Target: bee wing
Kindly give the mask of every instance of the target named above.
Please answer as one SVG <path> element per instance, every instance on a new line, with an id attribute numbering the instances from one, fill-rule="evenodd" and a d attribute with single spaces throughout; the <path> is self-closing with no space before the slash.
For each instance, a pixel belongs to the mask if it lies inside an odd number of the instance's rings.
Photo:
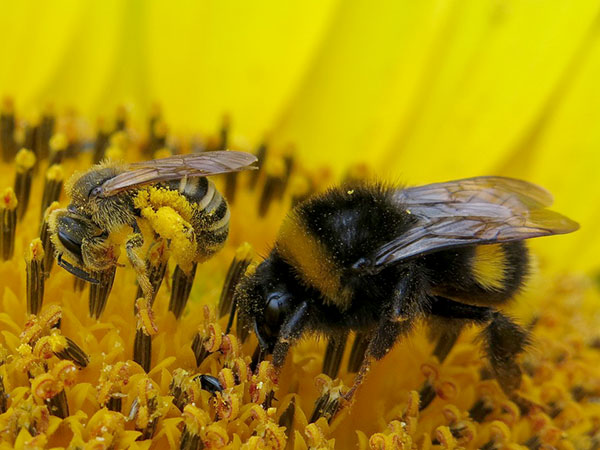
<path id="1" fill-rule="evenodd" d="M 251 165 L 256 162 L 257 158 L 249 153 L 234 151 L 212 151 L 197 154 L 175 155 L 170 157 L 135 163 L 128 165 L 128 170 L 106 181 L 102 186 L 102 196 L 110 196 L 127 189 L 144 185 L 179 179 L 186 177 L 201 177 L 257 168 Z"/>
<path id="2" fill-rule="evenodd" d="M 415 219 L 413 226 L 406 232 L 378 249 L 371 260 L 374 267 L 382 267 L 412 257 L 448 248 L 479 244 L 506 242 L 557 234 L 569 233 L 578 229 L 579 225 L 575 222 L 560 214 L 544 208 L 552 204 L 552 195 L 540 187 L 525 181 L 501 177 L 477 177 L 399 190 L 395 196 L 395 201 L 404 206 Z"/>

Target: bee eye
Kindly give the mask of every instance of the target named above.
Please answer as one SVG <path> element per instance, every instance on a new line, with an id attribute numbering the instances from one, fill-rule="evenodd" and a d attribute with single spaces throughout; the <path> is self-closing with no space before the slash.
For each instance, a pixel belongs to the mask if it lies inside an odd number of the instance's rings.
<path id="1" fill-rule="evenodd" d="M 96 186 L 90 191 L 88 197 L 91 198 L 99 196 L 102 192 L 102 187 L 100 186 Z"/>
<path id="2" fill-rule="evenodd" d="M 274 331 L 278 330 L 285 317 L 291 310 L 292 297 L 287 293 L 275 292 L 268 295 L 264 315 L 265 323 L 270 330 Z"/>
<path id="3" fill-rule="evenodd" d="M 81 242 L 71 236 L 64 231 L 59 229 L 57 234 L 60 241 L 64 246 L 68 250 L 72 253 L 80 258 L 82 257 L 81 248 Z"/>

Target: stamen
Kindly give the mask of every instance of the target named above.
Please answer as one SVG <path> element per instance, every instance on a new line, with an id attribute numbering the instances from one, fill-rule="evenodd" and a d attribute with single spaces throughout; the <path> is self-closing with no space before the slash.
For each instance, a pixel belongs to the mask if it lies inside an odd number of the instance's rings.
<path id="1" fill-rule="evenodd" d="M 146 268 L 148 277 L 152 287 L 152 291 L 151 306 L 152 306 L 165 275 L 168 261 L 168 250 L 165 241 L 161 240 L 156 240 L 149 249 L 146 262 Z M 142 288 L 138 286 L 136 297 L 136 299 L 144 296 L 143 295 Z"/>
<path id="2" fill-rule="evenodd" d="M 8 395 L 5 388 L 4 383 L 4 377 L 0 375 L 0 414 L 4 414 L 7 411 L 8 407 Z"/>
<path id="3" fill-rule="evenodd" d="M 45 276 L 43 266 L 43 261 L 45 255 L 42 242 L 38 237 L 31 242 L 25 257 L 26 265 L 26 281 L 27 303 L 27 308 L 28 314 L 38 314 L 42 305 L 44 294 L 44 288 Z"/>
<path id="4" fill-rule="evenodd" d="M 33 151 L 23 148 L 17 153 L 15 158 L 16 170 L 16 174 L 14 186 L 14 190 L 18 201 L 17 215 L 19 220 L 21 220 L 25 213 L 29 204 L 34 167 L 36 163 L 36 157 Z"/>
<path id="5" fill-rule="evenodd" d="M 485 396 L 478 399 L 474 404 L 469 411 L 470 417 L 477 422 L 483 422 L 488 415 L 493 412 L 494 408 L 493 404 L 490 398 Z"/>
<path id="6" fill-rule="evenodd" d="M 312 189 L 310 181 L 304 176 L 296 175 L 291 177 L 290 183 L 291 207 L 294 207 L 308 198 L 312 194 Z"/>
<path id="7" fill-rule="evenodd" d="M 104 366 L 100 375 L 100 382 L 98 388 L 98 393 L 97 398 L 100 405 L 105 406 L 112 411 L 121 412 L 122 408 L 122 398 L 126 396 L 123 392 L 123 388 L 129 381 L 131 374 L 131 366 L 129 362 L 117 362 L 116 364 Z"/>
<path id="8" fill-rule="evenodd" d="M 233 304 L 233 298 L 236 287 L 243 276 L 251 262 L 252 247 L 249 243 L 245 242 L 237 249 L 234 258 L 229 267 L 224 284 L 222 289 L 218 306 L 218 319 L 228 314 L 230 315 L 228 324 L 225 332 L 227 335 L 230 331 L 237 305 Z"/>
<path id="9" fill-rule="evenodd" d="M 53 165 L 48 168 L 46 175 L 45 182 L 41 205 L 41 213 L 43 217 L 46 210 L 54 201 L 58 201 L 63 184 L 64 173 L 62 167 L 59 165 Z"/>
<path id="10" fill-rule="evenodd" d="M 293 424 L 296 408 L 296 396 L 294 395 L 289 402 L 288 406 L 286 408 L 282 413 L 279 418 L 278 423 L 280 427 L 286 427 L 286 434 L 289 439 L 293 430 Z"/>
<path id="11" fill-rule="evenodd" d="M 49 167 L 56 165 L 62 164 L 68 147 L 68 140 L 66 136 L 62 133 L 57 133 L 50 139 L 49 146 L 50 150 L 49 159 Z"/>
<path id="12" fill-rule="evenodd" d="M 12 188 L 6 188 L 3 192 L 0 204 L 0 255 L 3 260 L 11 260 L 14 253 L 14 249 L 17 221 L 17 213 L 18 201 Z"/>
<path id="13" fill-rule="evenodd" d="M 75 292 L 81 292 L 85 289 L 86 285 L 86 281 L 74 275 L 73 280 L 73 288 Z"/>
<path id="14" fill-rule="evenodd" d="M 100 162 L 105 156 L 105 152 L 109 145 L 110 131 L 106 121 L 102 118 L 99 118 L 97 122 L 97 127 L 96 138 L 94 144 L 93 163 L 96 164 Z"/>
<path id="15" fill-rule="evenodd" d="M 122 105 L 121 105 L 117 108 L 116 112 L 115 125 L 115 132 L 121 132 L 125 130 L 126 128 L 127 116 L 127 112 L 126 108 Z"/>
<path id="16" fill-rule="evenodd" d="M 89 358 L 87 354 L 72 340 L 68 337 L 63 335 L 62 337 L 64 340 L 64 344 L 57 348 L 54 348 L 54 354 L 59 358 L 65 360 L 69 360 L 76 364 L 80 367 L 85 368 L 89 363 Z"/>
<path id="17" fill-rule="evenodd" d="M 40 237 L 43 247 L 44 251 L 44 255 L 43 266 L 45 273 L 49 274 L 52 268 L 54 261 L 54 246 L 50 238 L 51 234 L 49 228 L 48 218 L 54 210 L 59 209 L 59 203 L 55 201 L 45 210 L 41 223 L 40 230 Z"/>
<path id="18" fill-rule="evenodd" d="M 369 342 L 368 338 L 368 334 L 364 333 L 357 332 L 356 334 L 350 354 L 347 366 L 347 371 L 351 373 L 357 373 L 364 359 L 365 355 Z"/>
<path id="19" fill-rule="evenodd" d="M 113 284 L 116 272 L 116 266 L 104 271 L 91 273 L 92 277 L 99 281 L 97 284 L 91 284 L 89 295 L 89 313 L 92 318 L 99 319 L 103 312 Z"/>
<path id="20" fill-rule="evenodd" d="M 47 105 L 38 128 L 36 145 L 32 147 L 36 152 L 37 155 L 40 160 L 48 157 L 50 148 L 50 139 L 54 132 L 55 124 L 56 121 L 52 105 Z"/>
<path id="21" fill-rule="evenodd" d="M 262 173 L 263 173 L 262 168 L 267 156 L 267 151 L 268 147 L 265 141 L 259 147 L 256 153 L 257 160 L 258 160 L 256 165 L 258 169 L 249 173 L 249 180 L 248 185 L 249 189 L 254 190 L 257 184 Z"/>
<path id="22" fill-rule="evenodd" d="M 283 159 L 285 166 L 285 170 L 282 182 L 282 186 L 281 189 L 278 193 L 278 198 L 281 199 L 286 190 L 290 180 L 290 178 L 295 166 L 295 155 L 296 149 L 294 145 L 290 143 L 284 151 Z"/>
<path id="23" fill-rule="evenodd" d="M 181 435 L 180 450 L 199 450 L 205 447 L 204 446 L 200 434 L 210 422 L 210 418 L 207 412 L 191 404 L 185 406 L 183 413 L 184 427 Z"/>
<path id="24" fill-rule="evenodd" d="M 170 406 L 170 402 L 160 396 L 160 392 L 151 379 L 144 377 L 137 384 L 137 396 L 132 404 L 129 416 L 129 420 L 135 420 L 135 428 L 143 434 L 136 440 L 144 440 L 151 439 L 155 432 L 160 419 L 168 410 Z"/>
<path id="25" fill-rule="evenodd" d="M 287 170 L 285 161 L 281 158 L 273 158 L 266 161 L 265 168 L 266 177 L 258 208 L 260 217 L 264 217 L 267 213 L 274 199 L 280 198 L 280 193 L 283 193 L 284 183 L 284 178 Z"/>
<path id="26" fill-rule="evenodd" d="M 173 312 L 176 318 L 179 319 L 185 308 L 190 294 L 193 283 L 197 265 L 195 262 L 188 276 L 179 266 L 176 266 L 173 275 L 172 288 L 169 306 L 169 311 Z"/>
<path id="27" fill-rule="evenodd" d="M 315 385 L 320 389 L 321 393 L 320 397 L 316 400 L 313 412 L 309 421 L 309 423 L 314 423 L 321 417 L 323 417 L 330 423 L 338 410 L 341 400 L 348 389 L 338 380 L 335 382 L 325 375 L 321 374 L 315 378 Z"/>
<path id="28" fill-rule="evenodd" d="M 8 163 L 14 159 L 16 148 L 15 134 L 16 124 L 13 101 L 9 98 L 3 98 L 2 107 L 0 114 L 0 150 L 3 160 Z"/>
<path id="29" fill-rule="evenodd" d="M 329 338 L 323 362 L 322 373 L 332 378 L 336 378 L 339 370 L 346 345 L 347 341 L 348 333 L 344 333 L 343 335 Z"/>
<path id="30" fill-rule="evenodd" d="M 154 321 L 154 315 L 152 310 L 146 299 L 142 297 L 136 301 L 136 333 L 134 342 L 133 359 L 136 362 L 148 373 L 151 366 L 151 349 L 152 341 L 151 337 L 157 333 L 158 329 Z"/>
<path id="31" fill-rule="evenodd" d="M 176 368 L 173 372 L 172 380 L 169 386 L 169 392 L 173 399 L 173 404 L 179 409 L 183 412 L 186 402 L 186 387 L 189 376 L 189 372 L 181 368 Z"/>

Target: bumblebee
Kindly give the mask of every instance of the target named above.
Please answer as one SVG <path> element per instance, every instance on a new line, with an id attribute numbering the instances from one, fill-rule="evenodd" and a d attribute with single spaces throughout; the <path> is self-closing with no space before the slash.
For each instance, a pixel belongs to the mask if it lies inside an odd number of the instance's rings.
<path id="1" fill-rule="evenodd" d="M 204 153 L 180 155 L 127 165 L 111 161 L 101 163 L 82 174 L 74 174 L 66 188 L 72 201 L 67 208 L 54 211 L 49 219 L 49 227 L 59 265 L 78 277 L 92 283 L 99 283 L 93 274 L 116 267 L 120 246 L 124 240 L 129 261 L 136 271 L 138 282 L 146 298 L 152 299 L 152 287 L 147 276 L 145 258 L 140 254 L 144 241 L 141 224 L 152 231 L 156 239 L 163 239 L 179 267 L 185 272 L 189 272 L 194 264 L 208 259 L 223 246 L 228 234 L 230 213 L 226 201 L 206 176 L 234 172 L 250 168 L 257 159 L 249 153 L 229 151 L 216 151 Z"/>
<path id="2" fill-rule="evenodd" d="M 427 322 L 437 343 L 434 353 L 441 361 L 447 356 L 464 325 L 471 324 L 484 326 L 485 349 L 493 373 L 507 394 L 520 386 L 521 372 L 515 358 L 528 342 L 528 333 L 500 310 L 524 285 L 529 271 L 529 258 L 523 239 L 574 232 L 579 224 L 547 208 L 552 202 L 552 195 L 542 188 L 522 180 L 494 176 L 472 178 L 408 188 L 400 188 L 376 184 L 351 184 L 331 189 L 296 206 L 282 223 L 276 243 L 269 256 L 239 283 L 236 293 L 242 324 L 254 330 L 263 354 L 272 353 L 274 366 L 281 369 L 291 345 L 306 333 L 322 334 L 334 339 L 354 331 L 368 337 L 367 349 L 353 386 L 346 397 L 350 399 L 368 371 L 370 360 L 383 358 L 400 338 L 408 334 L 419 319 Z"/>

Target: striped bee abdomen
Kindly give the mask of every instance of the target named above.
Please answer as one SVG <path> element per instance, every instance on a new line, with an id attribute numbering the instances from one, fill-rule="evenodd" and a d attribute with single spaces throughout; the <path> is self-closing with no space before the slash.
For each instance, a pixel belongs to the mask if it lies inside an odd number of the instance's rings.
<path id="1" fill-rule="evenodd" d="M 212 181 L 206 178 L 195 177 L 178 181 L 176 186 L 171 186 L 183 194 L 193 207 L 192 225 L 196 236 L 198 256 L 199 260 L 208 259 L 223 246 L 228 236 L 230 212 L 226 201 L 217 189 Z"/>

